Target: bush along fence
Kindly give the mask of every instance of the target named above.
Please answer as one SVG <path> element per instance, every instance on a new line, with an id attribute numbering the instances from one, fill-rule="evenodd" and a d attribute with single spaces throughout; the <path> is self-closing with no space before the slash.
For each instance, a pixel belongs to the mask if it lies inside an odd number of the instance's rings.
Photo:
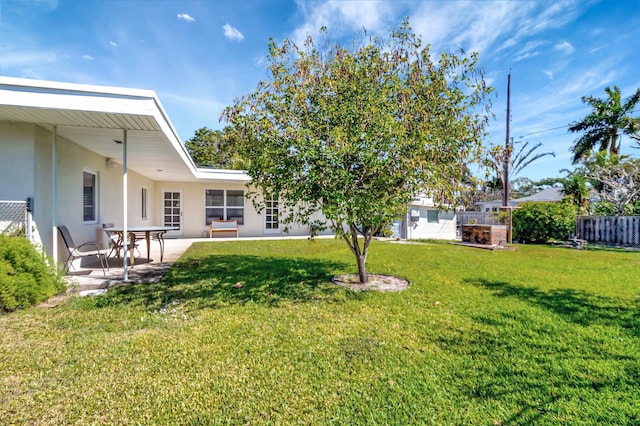
<path id="1" fill-rule="evenodd" d="M 640 216 L 578 216 L 576 222 L 576 237 L 587 241 L 593 243 L 608 245 L 615 245 L 640 248 Z"/>

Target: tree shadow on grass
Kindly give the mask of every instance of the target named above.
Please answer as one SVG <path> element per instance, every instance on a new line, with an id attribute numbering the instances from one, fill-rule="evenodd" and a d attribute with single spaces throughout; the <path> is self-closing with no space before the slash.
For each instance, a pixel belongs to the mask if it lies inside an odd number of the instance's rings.
<path id="1" fill-rule="evenodd" d="M 111 290 L 101 298 L 99 305 L 125 304 L 153 308 L 159 308 L 175 301 L 188 302 L 191 307 L 214 307 L 252 303 L 271 305 L 276 306 L 282 303 L 299 303 L 325 299 L 333 300 L 346 293 L 330 282 L 335 273 L 345 269 L 345 264 L 315 259 L 295 258 L 274 258 L 244 255 L 212 255 L 201 258 L 189 258 L 175 263 L 162 280 L 156 283 L 135 284 Z"/>
<path id="2" fill-rule="evenodd" d="M 467 279 L 466 282 L 491 290 L 498 297 L 512 297 L 547 309 L 557 314 L 569 322 L 585 326 L 597 325 L 615 326 L 628 331 L 633 336 L 640 337 L 640 308 L 636 300 L 636 306 L 632 306 L 632 302 L 599 295 L 583 291 L 564 288 L 551 290 L 547 292 L 535 288 L 515 285 L 504 282 L 496 282 L 480 278 L 478 279 Z"/>
<path id="3" fill-rule="evenodd" d="M 438 340 L 442 346 L 463 359 L 474 359 L 473 368 L 464 370 L 463 375 L 468 376 L 463 387 L 465 393 L 475 399 L 497 401 L 511 407 L 498 422 L 502 424 L 520 425 L 552 422 L 572 411 L 568 407 L 579 405 L 586 401 L 622 400 L 613 418 L 611 413 L 596 406 L 586 414 L 594 424 L 630 424 L 639 419 L 632 408 L 626 409 L 625 400 L 633 401 L 633 391 L 640 383 L 640 370 L 634 350 L 622 350 L 614 345 L 601 345 L 590 331 L 581 332 L 574 327 L 549 327 L 544 320 L 539 322 L 535 313 L 526 310 L 488 309 L 469 315 L 477 324 L 463 333 L 447 333 Z M 489 290 L 498 298 L 513 298 L 549 311 L 570 323 L 582 326 L 600 325 L 616 328 L 634 337 L 640 337 L 640 312 L 634 302 L 571 289 L 557 289 L 549 291 L 479 278 L 466 280 L 466 282 Z M 573 336 L 566 333 L 579 333 Z"/>

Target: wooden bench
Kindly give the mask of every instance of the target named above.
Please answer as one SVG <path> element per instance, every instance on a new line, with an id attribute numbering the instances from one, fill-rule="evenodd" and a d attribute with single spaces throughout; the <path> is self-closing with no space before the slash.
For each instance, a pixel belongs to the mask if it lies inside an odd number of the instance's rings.
<path id="1" fill-rule="evenodd" d="M 211 225 L 209 231 L 209 237 L 212 238 L 215 232 L 236 232 L 236 238 L 238 237 L 239 233 L 237 222 L 237 220 L 212 220 Z"/>

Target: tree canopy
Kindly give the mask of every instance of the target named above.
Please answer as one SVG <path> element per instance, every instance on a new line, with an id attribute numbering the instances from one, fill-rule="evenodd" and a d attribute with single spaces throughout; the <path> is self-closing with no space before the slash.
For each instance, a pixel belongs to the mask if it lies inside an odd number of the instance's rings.
<path id="1" fill-rule="evenodd" d="M 634 203 L 640 201 L 640 159 L 634 159 L 622 156 L 614 156 L 607 158 L 603 158 L 603 156 L 591 156 L 587 164 L 587 168 L 586 177 L 592 181 L 598 193 L 601 202 L 610 203 L 613 209 L 613 213 L 620 216 L 625 215 L 628 208 Z"/>
<path id="2" fill-rule="evenodd" d="M 488 98 L 492 89 L 486 86 L 475 54 L 443 53 L 434 61 L 428 46 L 424 47 L 406 21 L 384 41 L 366 34 L 350 50 L 332 42 L 324 30 L 324 43 L 315 43 L 310 36 L 301 47 L 287 39 L 279 46 L 272 40 L 269 45 L 270 79 L 260 83 L 255 91 L 240 98 L 223 112 L 222 117 L 233 125 L 240 136 L 238 151 L 251 162 L 247 172 L 263 194 L 280 197 L 283 222 L 313 223 L 329 227 L 346 241 L 356 258 L 361 283 L 367 281 L 365 262 L 370 241 L 375 234 L 390 226 L 394 219 L 404 213 L 413 196 L 423 192 L 445 199 L 453 200 L 468 163 L 481 156 L 483 130 L 488 117 Z M 262 197 L 255 193 L 250 196 L 259 208 Z M 324 218 L 318 219 L 318 210 Z"/>
<path id="3" fill-rule="evenodd" d="M 195 131 L 195 135 L 185 142 L 185 146 L 195 164 L 199 167 L 224 168 L 231 169 L 241 169 L 246 166 L 246 162 L 239 155 L 235 148 L 237 136 L 231 127 L 226 127 L 223 131 L 210 129 L 205 126 Z"/>
<path id="4" fill-rule="evenodd" d="M 586 159 L 597 145 L 600 152 L 608 150 L 611 155 L 620 155 L 620 137 L 622 133 L 638 140 L 640 133 L 640 118 L 630 116 L 640 99 L 640 88 L 632 96 L 623 101 L 620 90 L 616 85 L 613 88 L 608 87 L 604 90 L 607 94 L 607 99 L 601 99 L 588 96 L 583 97 L 582 101 L 590 105 L 593 109 L 586 117 L 579 121 L 570 124 L 568 131 L 583 134 L 575 142 L 571 150 L 574 154 L 573 163 Z"/>

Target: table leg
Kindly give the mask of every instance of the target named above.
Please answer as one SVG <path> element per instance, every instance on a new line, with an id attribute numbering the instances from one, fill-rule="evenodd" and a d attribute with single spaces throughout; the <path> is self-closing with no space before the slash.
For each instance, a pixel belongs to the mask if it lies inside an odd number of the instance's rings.
<path id="1" fill-rule="evenodd" d="M 131 247 L 130 254 L 130 263 L 132 268 L 134 267 L 135 261 L 135 239 L 136 241 L 135 233 L 131 233 L 129 234 Z M 126 256 L 126 251 L 128 247 L 126 239 L 125 239 L 123 243 L 123 249 L 125 253 L 124 255 Z"/>
<path id="2" fill-rule="evenodd" d="M 160 258 L 161 264 L 163 261 L 164 243 L 164 241 L 163 236 L 166 231 L 163 231 L 158 233 L 158 239 L 160 247 L 160 254 L 161 254 Z"/>
<path id="3" fill-rule="evenodd" d="M 147 247 L 147 261 L 150 261 L 150 231 L 146 231 L 145 234 L 146 241 Z"/>

